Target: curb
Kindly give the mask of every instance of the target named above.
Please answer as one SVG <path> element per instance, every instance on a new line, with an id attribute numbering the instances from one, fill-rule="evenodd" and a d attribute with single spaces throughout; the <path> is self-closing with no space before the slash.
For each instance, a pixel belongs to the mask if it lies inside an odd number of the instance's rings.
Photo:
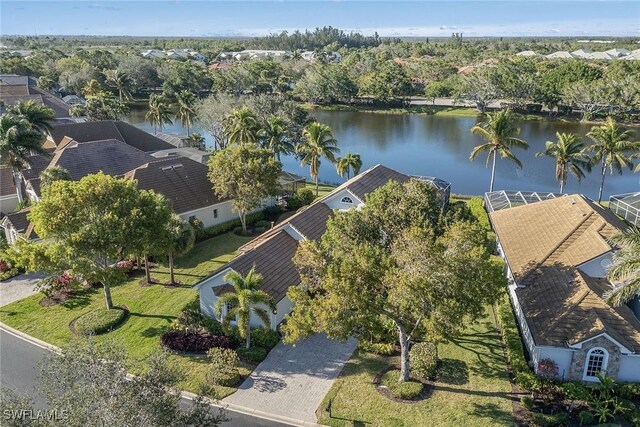
<path id="1" fill-rule="evenodd" d="M 202 398 L 211 406 L 224 409 L 267 420 L 286 424 L 294 426 L 316 427 L 321 425 L 316 423 L 295 419 L 288 417 L 270 413 L 230 403 L 220 403 L 207 397 Z M 0 323 L 0 329 L 12 335 L 22 339 L 38 347 L 60 354 L 62 350 L 58 347 L 52 345 L 13 328 L 1 322 Z M 198 395 L 187 391 L 181 391 L 180 392 L 182 398 L 193 401 Z M 135 377 L 131 374 L 127 374 L 128 380 Z"/>

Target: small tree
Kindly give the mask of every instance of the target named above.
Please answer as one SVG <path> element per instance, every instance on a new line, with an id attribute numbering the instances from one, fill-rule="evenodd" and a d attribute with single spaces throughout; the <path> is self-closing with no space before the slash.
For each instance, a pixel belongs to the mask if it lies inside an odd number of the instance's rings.
<path id="1" fill-rule="evenodd" d="M 175 284 L 174 271 L 174 258 L 182 255 L 188 252 L 193 248 L 195 240 L 195 233 L 193 228 L 188 221 L 184 221 L 178 216 L 174 214 L 171 218 L 167 226 L 166 232 L 167 234 L 167 246 L 166 246 L 169 262 L 170 280 L 170 284 Z"/>
<path id="2" fill-rule="evenodd" d="M 266 305 L 273 312 L 276 308 L 272 298 L 267 293 L 260 289 L 262 282 L 262 276 L 253 268 L 244 276 L 234 271 L 227 273 L 223 278 L 233 286 L 234 291 L 223 294 L 219 297 L 214 306 L 214 309 L 218 317 L 223 317 L 223 325 L 227 328 L 231 321 L 236 320 L 240 336 L 246 340 L 246 348 L 250 349 L 250 319 L 251 313 L 255 314 L 267 328 L 270 326 L 270 320 L 269 313 L 263 308 L 258 306 L 258 304 Z M 222 316 L 223 307 L 231 307 L 224 316 Z"/>
<path id="3" fill-rule="evenodd" d="M 209 159 L 209 178 L 213 185 L 213 189 L 220 198 L 232 199 L 232 206 L 239 215 L 243 231 L 247 231 L 246 217 L 247 213 L 260 206 L 264 199 L 277 193 L 278 189 L 278 178 L 282 169 L 281 163 L 274 159 L 271 151 L 258 148 L 249 144 L 240 144 L 215 152 Z"/>

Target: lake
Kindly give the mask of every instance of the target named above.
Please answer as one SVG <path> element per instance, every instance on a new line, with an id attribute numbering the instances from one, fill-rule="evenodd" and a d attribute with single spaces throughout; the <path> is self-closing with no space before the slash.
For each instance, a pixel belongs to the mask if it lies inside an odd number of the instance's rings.
<path id="1" fill-rule="evenodd" d="M 385 114 L 337 111 L 313 111 L 312 115 L 319 121 L 331 127 L 342 153 L 349 151 L 359 153 L 363 161 L 363 171 L 379 162 L 402 173 L 438 177 L 452 183 L 452 193 L 463 194 L 481 194 L 489 189 L 490 169 L 485 167 L 486 156 L 470 162 L 469 155 L 473 147 L 482 141 L 479 137 L 471 134 L 470 129 L 481 120 L 475 117 L 435 116 L 416 114 Z M 514 151 L 523 164 L 523 169 L 517 169 L 513 163 L 499 158 L 496 173 L 495 189 L 556 192 L 560 189 L 555 177 L 555 165 L 552 159 L 535 157 L 536 153 L 543 150 L 546 141 L 555 139 L 555 132 L 574 132 L 589 142 L 585 135 L 591 129 L 590 125 L 556 121 L 535 120 L 520 122 L 521 132 L 520 137 L 530 144 L 529 151 L 518 150 Z M 640 190 L 640 175 L 625 169 L 623 175 L 606 175 L 604 196 Z M 599 185 L 599 168 L 595 168 L 580 184 L 571 175 L 564 191 L 582 193 L 592 198 L 597 198 Z M 336 174 L 335 166 L 323 159 L 320 169 L 320 181 L 338 183 L 345 181 Z M 153 127 L 144 121 L 145 111 L 133 110 L 124 120 L 153 134 Z M 308 167 L 302 168 L 293 156 L 287 156 L 282 159 L 284 169 L 309 177 Z M 179 122 L 164 127 L 165 132 L 187 134 Z M 206 135 L 208 146 L 213 145 L 210 136 L 194 125 L 194 131 Z"/>

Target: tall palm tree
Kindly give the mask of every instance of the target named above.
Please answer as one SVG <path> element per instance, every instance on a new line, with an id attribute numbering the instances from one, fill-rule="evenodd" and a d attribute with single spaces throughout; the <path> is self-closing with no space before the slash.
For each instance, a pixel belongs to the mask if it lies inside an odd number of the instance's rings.
<path id="1" fill-rule="evenodd" d="M 258 135 L 264 148 L 271 150 L 277 160 L 280 160 L 281 154 L 291 154 L 294 150 L 294 146 L 290 140 L 286 122 L 283 118 L 277 115 L 271 115 L 267 120 L 263 128 L 258 131 Z"/>
<path id="2" fill-rule="evenodd" d="M 161 95 L 153 94 L 155 95 L 151 95 L 149 102 L 149 111 L 146 113 L 145 118 L 148 122 L 154 126 L 154 133 L 157 133 L 158 127 L 162 132 L 163 124 L 171 124 L 173 123 L 170 117 L 170 112 L 168 106 Z"/>
<path id="3" fill-rule="evenodd" d="M 343 178 L 346 172 L 347 176 L 347 179 L 350 179 L 350 171 L 353 170 L 354 176 L 358 174 L 362 166 L 362 161 L 359 154 L 353 154 L 349 151 L 344 157 L 337 158 L 336 168 L 338 174 Z"/>
<path id="4" fill-rule="evenodd" d="M 183 126 L 187 128 L 187 134 L 189 137 L 191 127 L 196 116 L 195 106 L 196 98 L 195 94 L 188 90 L 184 90 L 176 94 L 177 105 L 178 109 L 177 111 L 176 118 L 180 120 Z"/>
<path id="5" fill-rule="evenodd" d="M 223 131 L 226 136 L 229 144 L 256 143 L 257 139 L 258 125 L 258 119 L 254 112 L 247 107 L 243 107 L 232 111 L 225 117 L 223 125 Z"/>
<path id="6" fill-rule="evenodd" d="M 9 114 L 25 119 L 30 125 L 30 126 L 44 135 L 48 134 L 52 127 L 50 121 L 54 119 L 54 111 L 48 107 L 34 102 L 31 100 L 29 101 L 22 101 L 9 109 Z"/>
<path id="7" fill-rule="evenodd" d="M 174 269 L 174 258 L 185 254 L 193 248 L 195 240 L 195 234 L 193 228 L 188 221 L 183 221 L 180 217 L 174 214 L 169 222 L 167 230 L 167 246 L 168 252 L 170 279 L 169 285 L 175 284 Z"/>
<path id="8" fill-rule="evenodd" d="M 626 232 L 613 237 L 611 240 L 622 248 L 614 254 L 613 263 L 608 272 L 608 278 L 612 281 L 619 281 L 623 282 L 604 295 L 609 303 L 615 306 L 619 306 L 640 294 L 640 229 L 633 227 Z"/>
<path id="9" fill-rule="evenodd" d="M 44 138 L 42 134 L 33 128 L 26 119 L 10 114 L 6 114 L 0 118 L 0 164 L 12 168 L 12 173 L 17 192 L 18 200 L 20 204 L 24 204 L 24 198 L 22 193 L 21 176 L 21 172 L 29 167 L 32 163 L 31 156 L 37 154 L 47 156 L 49 155 L 43 147 Z"/>
<path id="10" fill-rule="evenodd" d="M 120 102 L 123 102 L 127 100 L 131 99 L 131 89 L 133 85 L 132 81 L 127 73 L 119 70 L 110 70 L 105 73 L 106 77 L 106 84 L 116 89 L 118 92 Z"/>
<path id="11" fill-rule="evenodd" d="M 493 191 L 495 176 L 496 159 L 498 154 L 502 157 L 513 161 L 518 168 L 522 168 L 522 164 L 518 158 L 512 153 L 511 149 L 516 148 L 529 149 L 528 143 L 518 138 L 520 130 L 515 123 L 515 116 L 509 109 L 487 114 L 488 120 L 477 125 L 472 128 L 471 132 L 484 138 L 488 142 L 476 146 L 471 153 L 470 160 L 474 160 L 481 152 L 487 152 L 487 157 L 486 166 L 492 159 L 492 168 L 490 186 L 489 192 Z"/>
<path id="12" fill-rule="evenodd" d="M 587 136 L 595 142 L 586 149 L 593 152 L 592 165 L 601 163 L 601 181 L 598 198 L 598 202 L 601 203 L 606 171 L 608 167 L 611 175 L 615 171 L 622 175 L 623 166 L 633 170 L 633 162 L 632 157 L 640 147 L 640 142 L 636 142 L 630 141 L 634 133 L 630 130 L 625 130 L 619 127 L 612 117 L 608 117 L 602 125 L 593 127 Z"/>
<path id="13" fill-rule="evenodd" d="M 313 122 L 305 127 L 302 133 L 303 141 L 298 145 L 296 150 L 301 159 L 301 166 L 309 165 L 311 177 L 315 180 L 316 188 L 316 197 L 319 193 L 318 176 L 321 157 L 326 158 L 333 163 L 336 163 L 335 154 L 340 151 L 337 145 L 337 141 L 333 136 L 331 128 L 324 124 L 317 122 Z"/>
<path id="14" fill-rule="evenodd" d="M 537 157 L 546 156 L 556 159 L 556 178 L 560 183 L 560 193 L 562 193 L 567 181 L 569 172 L 571 172 L 579 181 L 586 176 L 584 171 L 590 172 L 591 168 L 590 157 L 585 151 L 585 146 L 578 135 L 571 133 L 564 133 L 556 132 L 557 142 L 547 141 L 545 146 L 545 150 L 536 154 Z"/>
<path id="15" fill-rule="evenodd" d="M 229 272 L 224 276 L 224 280 L 233 286 L 234 291 L 226 293 L 220 296 L 214 305 L 214 309 L 218 317 L 222 317 L 222 311 L 223 307 L 227 307 L 226 313 L 223 318 L 223 326 L 228 326 L 230 322 L 236 320 L 240 336 L 246 340 L 246 349 L 250 348 L 250 319 L 251 313 L 254 313 L 262 322 L 266 327 L 270 327 L 270 320 L 269 313 L 263 308 L 256 305 L 263 304 L 275 311 L 276 307 L 270 295 L 261 290 L 262 276 L 255 271 L 255 266 L 244 276 L 234 271 Z"/>

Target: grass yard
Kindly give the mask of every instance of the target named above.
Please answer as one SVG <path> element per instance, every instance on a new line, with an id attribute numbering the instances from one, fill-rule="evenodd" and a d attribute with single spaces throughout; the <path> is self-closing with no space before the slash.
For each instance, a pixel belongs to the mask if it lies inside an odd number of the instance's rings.
<path id="1" fill-rule="evenodd" d="M 318 187 L 319 191 L 318 196 L 318 198 L 322 198 L 328 194 L 336 188 L 336 186 L 325 184 L 320 183 Z M 306 184 L 305 188 L 307 188 L 313 191 L 313 192 L 315 196 L 315 183 L 313 182 L 306 182 Z"/>
<path id="2" fill-rule="evenodd" d="M 370 425 L 375 426 L 513 426 L 512 405 L 509 395 L 511 388 L 508 378 L 501 340 L 492 312 L 490 312 L 478 323 L 471 326 L 459 337 L 449 343 L 438 345 L 439 355 L 442 363 L 435 389 L 430 397 L 417 403 L 397 403 L 381 395 L 372 383 L 376 374 L 390 364 L 399 364 L 398 357 L 384 357 L 356 351 L 325 398 L 319 410 L 319 423 L 332 426 Z M 331 416 L 324 410 L 331 399 Z"/>
<path id="3" fill-rule="evenodd" d="M 176 279 L 184 284 L 180 287 L 170 288 L 159 285 L 141 287 L 138 283 L 141 277 L 136 276 L 124 284 L 112 288 L 113 305 L 126 305 L 131 314 L 124 324 L 112 332 L 97 337 L 101 340 L 115 340 L 123 344 L 128 350 L 134 369 L 144 366 L 145 357 L 152 352 L 160 349 L 159 339 L 186 304 L 197 298 L 197 292 L 191 289 L 192 285 L 233 258 L 237 248 L 252 239 L 229 233 L 199 243 L 186 255 L 176 260 Z M 104 307 L 104 293 L 100 288 L 85 291 L 65 304 L 51 307 L 40 307 L 39 302 L 43 297 L 39 294 L 0 308 L 0 321 L 23 332 L 57 346 L 63 346 L 72 336 L 68 326 L 73 319 L 96 308 Z M 206 357 L 172 355 L 171 359 L 179 363 L 187 372 L 187 377 L 180 387 L 197 393 L 207 365 Z M 168 268 L 162 264 L 152 270 L 152 276 L 162 282 L 168 282 L 169 278 Z M 234 388 L 218 387 L 215 392 L 221 397 L 233 392 Z M 241 373 L 246 376 L 251 370 L 246 366 Z"/>

